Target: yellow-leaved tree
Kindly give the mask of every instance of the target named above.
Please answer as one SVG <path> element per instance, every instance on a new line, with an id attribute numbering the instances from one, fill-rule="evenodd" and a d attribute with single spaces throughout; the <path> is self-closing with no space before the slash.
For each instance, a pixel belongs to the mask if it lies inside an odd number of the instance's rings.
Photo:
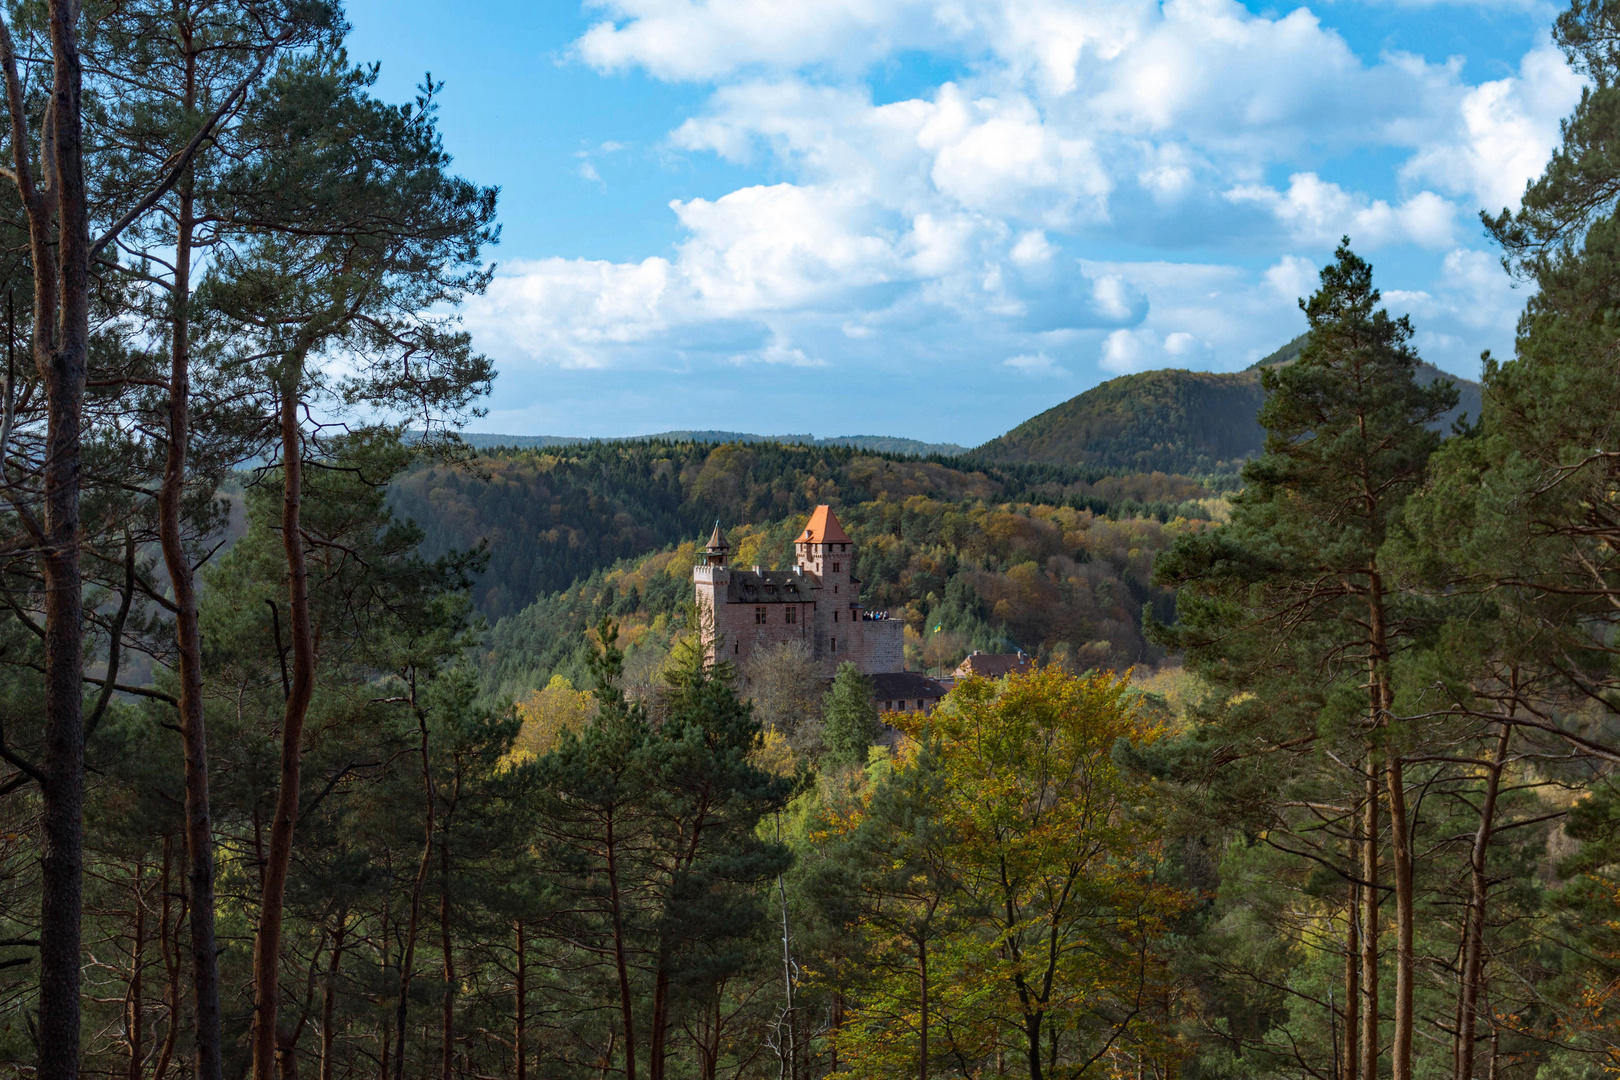
<path id="1" fill-rule="evenodd" d="M 1191 902 L 1187 893 L 1163 880 L 1160 836 L 1148 784 L 1116 767 L 1111 752 L 1117 740 L 1150 741 L 1157 733 L 1126 696 L 1127 681 L 1108 675 L 1072 676 L 1055 667 L 993 681 L 972 678 L 959 685 L 931 717 L 898 717 L 912 745 L 892 766 L 873 774 L 859 810 L 836 819 L 834 838 L 845 854 L 816 886 L 828 914 L 861 936 L 868 950 L 867 975 L 837 1035 L 841 1071 L 857 1077 L 1026 1075 L 1031 1080 L 1117 1075 L 1168 1075 L 1176 1052 L 1165 1034 L 1178 990 L 1161 949 L 1169 921 Z"/>
<path id="2" fill-rule="evenodd" d="M 550 751 L 565 732 L 578 732 L 595 712 L 596 700 L 590 692 L 575 690 L 570 681 L 562 675 L 553 675 L 544 689 L 532 691 L 516 704 L 522 724 L 510 755 L 512 761 L 518 763 L 534 759 Z"/>

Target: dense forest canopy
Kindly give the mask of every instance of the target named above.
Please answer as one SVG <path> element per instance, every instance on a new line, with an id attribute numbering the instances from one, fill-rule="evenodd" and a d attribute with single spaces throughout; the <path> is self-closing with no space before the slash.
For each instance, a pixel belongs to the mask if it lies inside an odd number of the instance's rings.
<path id="1" fill-rule="evenodd" d="M 957 502 L 1019 502 L 1072 507 L 1115 517 L 1208 517 L 1207 498 L 1230 481 L 1148 473 L 1124 475 L 1052 465 L 995 465 L 953 458 L 878 455 L 849 448 L 796 445 L 633 442 L 592 443 L 564 448 L 488 452 L 472 468 L 429 464 L 408 473 L 392 485 L 395 510 L 425 530 L 430 554 L 486 546 L 491 568 L 473 588 L 478 607 L 491 621 L 518 612 L 540 596 L 559 591 L 613 564 L 707 535 L 718 518 L 726 527 L 759 526 L 807 516 L 816 504 L 829 503 L 843 516 L 869 501 L 900 503 L 913 496 Z"/>
<path id="2" fill-rule="evenodd" d="M 1301 335 L 1243 371 L 1219 373 L 1168 369 L 1143 372 L 1112 379 L 1038 415 L 970 452 L 974 459 L 1002 463 L 1059 463 L 1125 471 L 1159 471 L 1199 475 L 1236 473 L 1245 461 L 1261 452 L 1265 435 L 1257 418 L 1265 397 L 1259 371 L 1295 361 L 1309 336 Z M 1417 378 L 1426 384 L 1444 378 L 1460 388 L 1459 402 L 1433 422 L 1437 430 L 1447 431 L 1460 419 L 1478 420 L 1481 410 L 1479 385 L 1448 374 L 1429 364 L 1419 363 Z"/>
<path id="3" fill-rule="evenodd" d="M 0 77 L 7 85 L 0 272 L 17 304 L 0 417 L 0 1063 L 6 1076 L 319 1080 L 987 1080 L 1594 1080 L 1620 1072 L 1620 428 L 1620 367 L 1620 6 L 1579 0 L 1557 19 L 1554 39 L 1588 86 L 1521 207 L 1484 218 L 1510 273 L 1533 286 L 1511 358 L 1487 357 L 1478 401 L 1418 355 L 1418 326 L 1386 300 L 1347 237 L 1301 304 L 1309 333 L 1244 374 L 1149 373 L 1099 387 L 971 456 L 903 455 L 898 447 L 680 438 L 473 450 L 452 433 L 478 415 L 496 376 L 455 313 L 489 284 L 497 192 L 461 179 L 444 149 L 432 80 L 405 104 L 378 95 L 376 67 L 351 62 L 340 8 L 311 0 L 46 0 L 9 6 L 0 22 Z M 1029 670 L 956 680 L 935 709 L 880 713 L 869 674 L 786 641 L 733 664 L 705 649 L 691 569 L 717 518 L 740 565 L 784 566 L 808 511 L 833 505 L 850 535 L 864 602 L 903 623 L 906 665 L 942 673 L 970 649 L 1028 651 Z"/>
<path id="4" fill-rule="evenodd" d="M 1167 619 L 1173 611 L 1173 597 L 1149 584 L 1153 557 L 1179 532 L 1204 528 L 1223 506 L 1219 499 L 1183 500 L 1168 522 L 1132 514 L 1112 519 L 1085 509 L 1048 504 L 997 504 L 978 499 L 946 500 L 917 495 L 895 500 L 885 495 L 847 507 L 841 518 L 851 538 L 865 606 L 905 620 L 907 658 L 914 669 L 949 671 L 973 648 L 995 653 L 1017 650 L 1078 669 L 1126 667 L 1162 659 L 1163 653 L 1144 640 L 1138 623 L 1145 604 Z M 583 632 L 605 614 L 617 619 L 639 683 L 651 678 L 675 634 L 685 629 L 693 596 L 691 569 L 700 544 L 689 542 L 599 571 L 495 623 L 479 664 L 491 689 L 513 693 L 542 687 L 558 674 L 581 686 L 589 650 Z M 792 566 L 792 539 L 804 526 L 802 515 L 727 531 L 738 565 Z M 1138 492 L 1147 493 L 1168 478 L 1142 477 Z"/>

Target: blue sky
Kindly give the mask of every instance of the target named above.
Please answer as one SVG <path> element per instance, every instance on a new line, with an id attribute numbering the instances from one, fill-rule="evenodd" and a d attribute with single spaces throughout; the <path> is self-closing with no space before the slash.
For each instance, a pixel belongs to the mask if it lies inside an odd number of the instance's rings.
<path id="1" fill-rule="evenodd" d="M 501 372 L 480 430 L 520 434 L 625 435 L 678 428 L 895 435 L 975 445 L 1109 377 L 1160 366 L 1240 369 L 1303 329 L 1296 303 L 1342 233 L 1373 263 L 1389 307 L 1411 313 L 1425 357 L 1458 374 L 1474 376 L 1482 348 L 1507 354 L 1523 296 L 1503 275 L 1477 223 L 1479 208 L 1509 205 L 1544 162 L 1580 86 L 1547 39 L 1555 8 L 1532 0 L 1417 3 L 1387 0 L 1245 6 L 1232 0 L 664 0 L 452 4 L 427 0 L 349 0 L 352 58 L 382 63 L 381 93 L 403 101 L 426 70 L 442 81 L 441 128 L 463 174 L 501 187 L 499 273 L 488 294 L 466 304 L 465 322 Z"/>

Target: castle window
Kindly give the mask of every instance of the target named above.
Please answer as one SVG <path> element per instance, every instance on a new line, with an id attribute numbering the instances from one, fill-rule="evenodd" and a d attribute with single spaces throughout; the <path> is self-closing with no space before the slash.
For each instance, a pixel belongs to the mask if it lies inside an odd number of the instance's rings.
<path id="1" fill-rule="evenodd" d="M 797 622 L 797 608 L 790 607 L 785 610 L 785 622 L 789 624 L 793 624 Z"/>
<path id="2" fill-rule="evenodd" d="M 839 593 L 839 588 L 836 584 L 833 588 L 833 591 L 835 595 Z"/>
<path id="3" fill-rule="evenodd" d="M 734 643 L 734 655 L 740 655 L 740 643 Z"/>
<path id="4" fill-rule="evenodd" d="M 755 620 L 756 624 L 767 624 L 768 608 L 760 606 L 755 608 Z"/>
<path id="5" fill-rule="evenodd" d="M 837 640 L 835 636 L 830 639 L 830 652 L 835 653 L 837 652 Z"/>
<path id="6" fill-rule="evenodd" d="M 835 623 L 839 621 L 839 612 L 835 609 L 833 613 Z"/>
<path id="7" fill-rule="evenodd" d="M 841 564 L 835 561 L 832 565 L 832 572 L 836 573 L 840 572 L 841 568 Z"/>

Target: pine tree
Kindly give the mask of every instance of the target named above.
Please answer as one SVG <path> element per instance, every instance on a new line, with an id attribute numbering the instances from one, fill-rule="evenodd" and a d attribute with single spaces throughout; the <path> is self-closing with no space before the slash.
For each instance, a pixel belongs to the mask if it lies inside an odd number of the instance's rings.
<path id="1" fill-rule="evenodd" d="M 1155 582 L 1178 588 L 1178 623 L 1159 640 L 1184 649 L 1201 674 L 1236 697 L 1212 739 L 1241 735 L 1293 774 L 1290 783 L 1317 783 L 1292 767 L 1301 750 L 1338 733 L 1361 743 L 1359 823 L 1347 817 L 1335 822 L 1346 843 L 1359 842 L 1359 868 L 1350 866 L 1347 849 L 1332 853 L 1346 878 L 1359 886 L 1349 906 L 1362 914 L 1360 970 L 1345 979 L 1363 1001 L 1357 1059 L 1363 1077 L 1375 1077 L 1380 1046 L 1378 992 L 1380 788 L 1387 792 L 1397 911 L 1397 970 L 1392 1058 L 1394 1080 L 1410 1080 L 1415 985 L 1413 859 L 1401 747 L 1411 736 L 1396 719 L 1393 662 L 1415 629 L 1392 586 L 1380 552 L 1407 498 L 1421 484 L 1440 435 L 1431 427 L 1457 400 L 1451 383 L 1418 384 L 1410 321 L 1382 310 L 1369 265 L 1354 254 L 1345 239 L 1321 274 L 1321 288 L 1301 305 L 1311 325 L 1310 339 L 1295 362 L 1261 374 L 1267 397 L 1259 418 L 1267 433 L 1264 454 L 1244 468 L 1245 490 L 1233 499 L 1232 523 L 1216 531 L 1183 535 L 1155 564 Z M 1276 789 L 1256 775 L 1241 796 L 1277 827 Z M 1329 703 L 1358 685 L 1364 689 L 1359 715 L 1337 726 Z M 1243 693 L 1259 693 L 1259 702 L 1239 705 Z"/>
<path id="2" fill-rule="evenodd" d="M 879 729 L 879 721 L 870 680 L 850 661 L 840 665 L 831 687 L 823 699 L 823 741 L 826 751 L 823 761 L 828 767 L 837 768 L 863 765 Z"/>

